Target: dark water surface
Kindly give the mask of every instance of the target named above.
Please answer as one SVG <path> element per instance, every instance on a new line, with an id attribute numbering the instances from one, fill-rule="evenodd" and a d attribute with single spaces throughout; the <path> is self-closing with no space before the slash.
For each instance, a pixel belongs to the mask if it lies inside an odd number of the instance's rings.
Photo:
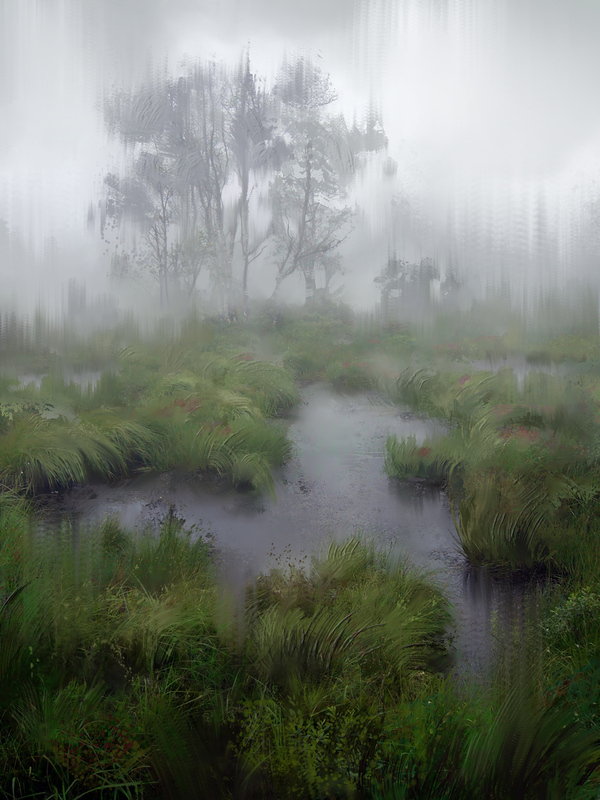
<path id="1" fill-rule="evenodd" d="M 454 544 L 455 531 L 447 498 L 442 490 L 419 481 L 389 480 L 383 470 L 385 442 L 390 433 L 400 437 L 414 434 L 418 443 L 444 433 L 443 425 L 387 404 L 378 395 L 338 395 L 324 385 L 314 384 L 302 390 L 302 404 L 286 415 L 294 457 L 276 474 L 277 502 L 227 490 L 217 484 L 206 484 L 189 475 L 140 476 L 113 486 L 93 485 L 68 491 L 59 501 L 60 511 L 72 518 L 76 528 L 116 515 L 125 527 L 138 529 L 161 522 L 173 507 L 174 512 L 205 535 L 211 536 L 224 564 L 224 578 L 239 588 L 260 571 L 292 560 L 305 563 L 324 541 L 357 535 L 373 537 L 382 547 L 405 554 L 411 562 L 429 571 L 450 600 L 457 624 L 455 634 L 456 660 L 460 673 L 481 676 L 489 665 L 494 643 L 492 619 L 497 615 L 510 621 L 517 606 L 521 611 L 526 599 L 523 589 L 502 587 L 479 572 L 468 571 Z"/>

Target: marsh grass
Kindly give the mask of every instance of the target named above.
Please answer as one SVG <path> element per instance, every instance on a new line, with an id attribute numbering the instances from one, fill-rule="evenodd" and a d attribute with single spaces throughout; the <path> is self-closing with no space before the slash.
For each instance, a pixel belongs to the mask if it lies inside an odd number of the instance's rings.
<path id="1" fill-rule="evenodd" d="M 446 482 L 450 475 L 454 465 L 461 462 L 457 459 L 452 461 L 446 456 L 441 447 L 436 448 L 432 442 L 426 441 L 421 445 L 417 445 L 416 437 L 412 435 L 399 440 L 395 434 L 387 438 L 384 467 L 388 476 L 403 479 L 417 477 L 433 481 Z"/>
<path id="2" fill-rule="evenodd" d="M 583 400 L 582 387 L 551 376 L 532 373 L 519 393 L 510 371 L 473 376 L 427 370 L 406 369 L 397 380 L 398 398 L 422 411 L 448 420 L 450 427 L 448 435 L 418 447 L 413 436 L 399 442 L 396 436 L 388 438 L 385 467 L 388 475 L 402 479 L 414 476 L 444 483 L 450 490 L 459 547 L 471 562 L 505 565 L 512 569 L 555 563 L 565 549 L 560 547 L 561 529 L 568 520 L 589 513 L 598 494 L 597 423 L 593 418 L 596 412 L 591 400 Z"/>
<path id="3" fill-rule="evenodd" d="M 448 612 L 441 594 L 404 564 L 393 564 L 356 541 L 332 546 L 305 572 L 265 575 L 250 594 L 242 641 L 218 586 L 209 546 L 186 530 L 172 513 L 157 538 L 149 533 L 133 538 L 110 519 L 100 529 L 75 532 L 67 522 L 56 535 L 41 534 L 25 524 L 21 506 L 4 502 L 4 520 L 14 519 L 13 550 L 17 539 L 24 548 L 20 574 L 9 574 L 9 543 L 5 541 L 1 561 L 3 586 L 19 585 L 4 607 L 0 630 L 2 678 L 2 792 L 9 793 L 11 784 L 24 797 L 37 791 L 81 793 L 112 786 L 115 792 L 140 792 L 139 796 L 204 797 L 209 786 L 213 797 L 225 797 L 236 791 L 251 797 L 283 787 L 281 796 L 319 796 L 326 786 L 352 794 L 358 784 L 366 786 L 370 761 L 380 738 L 385 707 L 407 694 L 413 697 L 438 678 Z"/>
<path id="4" fill-rule="evenodd" d="M 445 634 L 448 612 L 444 599 L 421 575 L 403 562 L 390 559 L 356 539 L 340 544 L 332 543 L 319 557 L 315 557 L 309 568 L 275 569 L 259 578 L 248 599 L 249 631 L 249 657 L 263 690 L 257 698 L 245 700 L 241 710 L 241 746 L 256 762 L 268 752 L 267 766 L 276 797 L 354 796 L 357 791 L 366 791 L 373 774 L 374 759 L 381 742 L 386 710 L 404 698 L 418 695 L 437 682 L 446 650 Z"/>
<path id="5" fill-rule="evenodd" d="M 390 356 L 393 360 L 399 356 L 410 356 L 415 339 L 404 326 L 364 330 L 351 319 L 345 319 L 332 313 L 305 313 L 296 318 L 289 319 L 280 327 L 275 344 L 283 354 L 283 362 L 297 380 L 310 381 L 325 380 L 338 389 L 355 391 L 376 386 L 380 359 Z"/>
<path id="6" fill-rule="evenodd" d="M 514 646 L 498 664 L 495 679 L 490 688 L 467 694 L 458 692 L 451 681 L 441 685 L 438 691 L 401 707 L 389 716 L 389 724 L 395 735 L 386 738 L 375 773 L 370 798 L 445 798 L 449 800 L 482 797 L 499 798 L 592 798 L 597 792 L 597 773 L 600 762 L 600 736 L 597 725 L 583 723 L 575 699 L 575 689 L 584 690 L 584 684 L 573 683 L 573 696 L 566 700 L 567 691 L 542 693 L 539 681 L 543 664 L 543 656 L 539 644 L 539 625 L 536 633 L 535 620 L 529 620 L 527 626 L 520 629 L 520 635 L 531 634 L 534 642 L 526 646 Z"/>
<path id="7" fill-rule="evenodd" d="M 75 532 L 66 522 L 58 535 L 40 534 L 26 524 L 24 501 L 6 496 L 0 509 L 7 537 L 0 552 L 3 586 L 20 588 L 4 606 L 0 622 L 2 682 L 0 769 L 3 796 L 64 796 L 133 797 L 315 797 L 511 797 L 525 778 L 532 798 L 556 784 L 559 797 L 579 797 L 575 785 L 597 766 L 595 717 L 586 718 L 583 735 L 569 699 L 550 700 L 549 711 L 531 701 L 505 699 L 507 681 L 498 680 L 496 695 L 472 698 L 459 694 L 447 672 L 449 608 L 428 576 L 358 540 L 330 544 L 305 568 L 286 564 L 259 577 L 248 589 L 242 633 L 218 583 L 210 546 L 171 512 L 158 536 L 147 533 L 132 537 L 110 518 L 99 528 Z M 558 633 L 577 618 L 591 627 L 595 596 L 585 596 L 581 610 L 575 599 L 562 615 Z M 10 573 L 11 552 L 23 546 L 20 573 Z M 519 658 L 520 629 L 515 629 L 514 659 Z M 523 656 L 530 674 L 534 650 Z M 591 635 L 591 628 L 577 628 L 577 635 Z"/>
<path id="8" fill-rule="evenodd" d="M 23 797 L 26 784 L 45 783 L 46 787 L 72 785 L 79 791 L 112 787 L 116 791 L 152 785 L 147 733 L 140 733 L 139 714 L 131 710 L 117 722 L 112 710 L 116 699 L 132 694 L 134 682 L 140 677 L 152 684 L 177 663 L 178 696 L 189 691 L 190 681 L 197 687 L 207 683 L 202 664 L 204 659 L 213 675 L 218 636 L 210 615 L 217 590 L 205 542 L 182 535 L 181 523 L 171 515 L 158 538 L 147 535 L 136 543 L 111 520 L 98 532 L 80 536 L 78 547 L 74 549 L 72 531 L 67 524 L 58 536 L 39 537 L 24 559 L 19 594 L 11 593 L 5 601 L 1 629 L 2 726 L 6 737 L 0 755 L 4 761 L 2 776 L 13 775 Z M 21 758 L 8 768 L 12 742 L 17 744 Z M 31 530 L 21 530 L 21 539 L 31 541 Z M 3 580 L 8 560 L 2 559 Z"/>
<path id="9" fill-rule="evenodd" d="M 30 494 L 84 483 L 91 478 L 109 481 L 140 470 L 164 471 L 179 468 L 226 476 L 234 486 L 245 485 L 275 495 L 270 467 L 285 460 L 290 452 L 284 431 L 267 420 L 298 401 L 298 394 L 290 373 L 271 363 L 239 361 L 237 356 L 205 351 L 184 340 L 153 351 L 139 343 L 121 350 L 117 356 L 118 366 L 102 373 L 98 386 L 85 392 L 73 384 L 66 386 L 59 372 L 44 379 L 39 392 L 32 386 L 20 391 L 7 378 L 5 388 L 10 394 L 0 406 L 0 482 L 6 487 Z M 46 417 L 47 409 L 63 409 L 63 416 Z"/>
<path id="10" fill-rule="evenodd" d="M 403 564 L 377 564 L 373 555 L 355 539 L 342 546 L 331 544 L 324 558 L 314 561 L 309 574 L 293 573 L 284 588 L 276 572 L 258 583 L 256 603 L 269 605 L 255 621 L 254 661 L 261 665 L 263 680 L 288 680 L 291 675 L 302 681 L 330 674 L 360 671 L 361 676 L 387 674 L 391 685 L 405 679 L 412 672 L 428 669 L 444 651 L 443 632 L 449 616 L 442 597 Z"/>
<path id="11" fill-rule="evenodd" d="M 89 393 L 62 381 L 59 362 L 42 392 L 0 386 L 11 402 L 1 406 L 3 482 L 16 490 L 0 495 L 0 795 L 9 797 L 280 798 L 562 798 L 588 800 L 598 795 L 598 599 L 597 446 L 598 383 L 586 361 L 570 382 L 531 374 L 520 391 L 512 373 L 469 375 L 456 357 L 498 357 L 515 342 L 477 339 L 488 334 L 484 326 L 459 348 L 426 351 L 420 338 L 404 330 L 355 333 L 346 319 L 318 316 L 279 323 L 272 337 L 299 377 L 328 379 L 345 389 L 373 379 L 386 360 L 405 367 L 416 346 L 435 358 L 436 368 L 418 372 L 418 364 L 387 378 L 391 396 L 450 423 L 448 435 L 435 441 L 389 440 L 389 473 L 445 482 L 453 498 L 458 533 L 472 562 L 504 564 L 511 573 L 540 561 L 556 575 L 541 591 L 538 616 L 526 621 L 516 612 L 498 623 L 499 658 L 491 691 L 467 694 L 447 674 L 449 608 L 431 579 L 355 540 L 326 549 L 305 569 L 288 567 L 261 576 L 248 591 L 242 625 L 225 590 L 217 583 L 211 548 L 171 512 L 159 535 L 131 536 L 112 519 L 97 529 L 74 528 L 67 520 L 54 536 L 31 525 L 26 504 L 17 493 L 147 469 L 179 467 L 223 474 L 233 483 L 269 490 L 270 465 L 286 459 L 290 449 L 281 429 L 269 419 L 298 400 L 291 372 L 258 360 L 253 334 L 225 326 L 217 336 L 191 325 L 186 333 L 145 344 L 130 332 L 95 340 L 94 351 L 104 377 Z M 66 419 L 45 419 L 45 408 L 64 408 Z"/>

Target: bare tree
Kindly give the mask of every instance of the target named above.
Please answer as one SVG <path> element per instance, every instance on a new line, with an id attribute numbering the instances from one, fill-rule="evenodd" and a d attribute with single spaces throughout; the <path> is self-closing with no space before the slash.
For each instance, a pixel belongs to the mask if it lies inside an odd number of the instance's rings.
<path id="1" fill-rule="evenodd" d="M 280 102 L 279 119 L 283 139 L 288 147 L 288 159 L 272 183 L 274 252 L 277 267 L 276 284 L 272 297 L 276 298 L 283 281 L 296 272 L 303 273 L 306 303 L 312 302 L 316 293 L 316 272 L 321 269 L 325 280 L 324 291 L 329 292 L 333 277 L 343 269 L 338 249 L 351 231 L 352 210 L 344 203 L 349 188 L 358 168 L 362 165 L 360 154 L 387 146 L 387 139 L 376 119 L 370 115 L 365 132 L 356 123 L 350 131 L 343 116 L 326 115 L 325 111 L 337 98 L 328 78 L 313 62 L 302 57 L 284 64 L 273 94 Z"/>
<path id="2" fill-rule="evenodd" d="M 276 179 L 274 187 L 275 198 L 273 223 L 277 269 L 276 284 L 273 297 L 277 296 L 282 282 L 293 273 L 301 271 L 304 277 L 306 302 L 310 302 L 314 298 L 316 286 L 315 277 L 315 268 L 326 260 L 329 265 L 337 264 L 330 258 L 346 236 L 352 210 L 346 207 L 339 209 L 329 203 L 333 194 L 325 188 L 317 172 L 312 141 L 307 139 L 298 162 Z"/>
<path id="3" fill-rule="evenodd" d="M 190 70 L 188 76 L 179 80 L 177 86 L 178 104 L 182 112 L 178 121 L 176 146 L 179 150 L 179 173 L 182 181 L 187 187 L 188 217 L 194 226 L 201 225 L 211 246 L 211 274 L 220 313 L 225 316 L 232 313 L 232 262 L 237 229 L 238 207 L 227 208 L 223 198 L 224 191 L 232 176 L 232 157 L 228 127 L 229 106 L 231 99 L 228 73 L 224 65 L 210 62 L 195 64 Z"/>
<path id="4" fill-rule="evenodd" d="M 304 277 L 307 302 L 315 296 L 317 270 L 325 275 L 325 292 L 342 266 L 338 248 L 350 230 L 351 210 L 343 203 L 362 151 L 380 146 L 381 135 L 373 125 L 363 134 L 356 125 L 349 131 L 343 118 L 324 114 L 324 109 L 337 99 L 328 79 L 312 62 L 301 58 L 284 64 L 274 90 L 268 93 L 251 70 L 247 51 L 235 71 L 214 62 L 196 62 L 178 79 L 165 79 L 152 87 L 115 95 L 106 107 L 106 125 L 123 139 L 131 155 L 131 169 L 126 176 L 107 175 L 104 223 L 129 219 L 143 234 L 145 249 L 136 262 L 159 281 L 161 301 L 167 304 L 173 291 L 193 293 L 201 266 L 208 265 L 217 308 L 222 317 L 233 317 L 237 289 L 233 274 L 233 257 L 239 240 L 242 262 L 241 294 L 245 319 L 248 315 L 248 286 L 250 266 L 264 251 L 268 237 L 272 235 L 277 269 L 275 296 L 286 277 L 298 271 Z M 253 193 L 269 186 L 271 226 L 253 224 Z"/>
<path id="5" fill-rule="evenodd" d="M 248 319 L 248 278 L 250 264 L 263 254 L 269 233 L 266 227 L 260 234 L 251 229 L 250 201 L 252 195 L 269 171 L 278 170 L 287 151 L 282 138 L 274 134 L 275 124 L 272 100 L 251 71 L 248 51 L 246 51 L 232 80 L 232 91 L 230 129 L 230 139 L 235 171 L 240 185 L 239 211 L 240 227 L 240 241 L 243 265 L 242 280 L 243 308 L 244 319 Z"/>
<path id="6" fill-rule="evenodd" d="M 324 119 L 322 110 L 337 98 L 328 78 L 309 60 L 298 58 L 293 64 L 285 61 L 273 93 L 278 100 L 281 135 L 288 148 L 288 159 L 272 183 L 274 248 L 277 272 L 273 298 L 277 297 L 283 280 L 299 271 L 304 277 L 306 302 L 314 300 L 316 290 L 315 269 L 328 259 L 328 265 L 339 263 L 331 260 L 332 254 L 347 235 L 351 213 L 349 208 L 339 206 L 343 195 L 343 174 L 353 157 L 332 120 Z"/>
<path id="7" fill-rule="evenodd" d="M 154 89 L 143 88 L 134 94 L 120 94 L 107 105 L 106 117 L 108 126 L 118 133 L 132 154 L 132 174 L 122 180 L 107 175 L 107 213 L 129 217 L 142 229 L 147 248 L 146 256 L 150 272 L 158 278 L 162 302 L 168 302 L 170 281 L 180 285 L 192 274 L 187 288 L 193 292 L 201 265 L 208 262 L 218 298 L 219 310 L 224 313 L 229 303 L 231 286 L 231 266 L 237 214 L 227 216 L 222 194 L 231 174 L 225 107 L 227 98 L 225 69 L 213 63 L 195 66 L 184 79 L 166 80 Z"/>

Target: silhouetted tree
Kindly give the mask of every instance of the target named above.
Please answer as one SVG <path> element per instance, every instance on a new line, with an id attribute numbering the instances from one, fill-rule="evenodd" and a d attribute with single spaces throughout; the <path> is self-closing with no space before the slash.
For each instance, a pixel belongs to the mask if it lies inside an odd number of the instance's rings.
<path id="1" fill-rule="evenodd" d="M 279 101 L 279 123 L 290 154 L 273 183 L 273 228 L 277 269 L 276 284 L 273 296 L 277 296 L 282 282 L 293 273 L 301 272 L 304 278 L 306 303 L 312 302 L 316 292 L 316 269 L 322 270 L 325 277 L 324 292 L 329 293 L 333 277 L 343 269 L 338 249 L 351 230 L 352 210 L 344 203 L 351 183 L 367 152 L 388 146 L 383 130 L 374 117 L 370 116 L 364 131 L 356 123 L 349 129 L 343 116 L 326 115 L 325 109 L 338 98 L 328 78 L 311 60 L 301 57 L 292 62 L 285 61 L 274 89 L 275 98 Z"/>
<path id="2" fill-rule="evenodd" d="M 251 226 L 250 213 L 251 194 L 259 188 L 259 179 L 265 177 L 270 170 L 277 170 L 286 156 L 286 146 L 282 138 L 275 134 L 276 123 L 272 99 L 251 71 L 248 50 L 232 78 L 232 97 L 229 129 L 234 167 L 240 186 L 239 208 L 240 230 L 240 242 L 243 262 L 242 285 L 244 319 L 248 319 L 248 281 L 249 267 L 264 251 L 269 233 L 268 227 L 263 225 L 262 232 L 257 232 L 257 226 Z"/>

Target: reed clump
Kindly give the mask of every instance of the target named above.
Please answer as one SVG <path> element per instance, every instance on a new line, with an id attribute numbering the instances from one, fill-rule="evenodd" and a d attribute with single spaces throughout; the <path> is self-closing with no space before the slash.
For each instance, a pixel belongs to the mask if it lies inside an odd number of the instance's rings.
<path id="1" fill-rule="evenodd" d="M 568 520 L 590 518 L 600 484 L 598 405 L 585 383 L 536 373 L 528 374 L 521 389 L 511 371 L 475 375 L 406 369 L 396 381 L 397 400 L 447 421 L 448 434 L 419 445 L 410 437 L 402 441 L 390 436 L 387 443 L 386 470 L 392 478 L 418 477 L 446 484 L 452 504 L 459 547 L 472 563 L 506 565 L 514 570 L 542 564 L 559 566 L 564 525 Z"/>
<path id="2" fill-rule="evenodd" d="M 76 549 L 68 523 L 56 534 L 37 532 L 20 500 L 9 503 L 5 494 L 2 504 L 3 531 L 13 530 L 0 551 L 0 589 L 3 595 L 0 723 L 3 733 L 0 755 L 3 792 L 14 786 L 17 793 L 70 785 L 80 791 L 136 791 L 140 797 L 193 795 L 198 781 L 204 779 L 215 797 L 226 796 L 230 788 L 252 777 L 285 797 L 284 774 L 293 786 L 288 796 L 321 791 L 335 774 L 347 789 L 368 778 L 368 755 L 378 743 L 386 706 L 418 695 L 437 680 L 445 656 L 448 610 L 441 593 L 404 563 L 390 561 L 356 540 L 332 546 L 304 572 L 270 572 L 248 590 L 241 639 L 236 613 L 217 581 L 211 546 L 171 512 L 158 536 L 149 533 L 133 537 L 109 519 L 98 529 L 80 532 Z M 312 742 L 309 733 L 327 729 L 329 737 Z M 301 740 L 309 762 L 296 760 Z"/>
<path id="3" fill-rule="evenodd" d="M 241 615 L 218 582 L 211 546 L 171 512 L 158 536 L 149 533 L 132 537 L 113 520 L 79 535 L 79 547 L 73 548 L 72 530 L 65 524 L 60 535 L 48 536 L 31 527 L 23 500 L 4 497 L 0 510 L 4 530 L 13 530 L 0 551 L 1 610 L 0 789 L 4 796 L 70 796 L 127 797 L 229 797 L 236 793 L 287 798 L 304 797 L 490 797 L 589 797 L 600 760 L 594 711 L 580 721 L 573 702 L 582 681 L 594 680 L 588 669 L 566 684 L 541 694 L 524 681 L 479 697 L 463 694 L 449 677 L 448 605 L 428 576 L 356 539 L 330 545 L 305 569 L 292 564 L 263 573 L 247 591 Z M 593 595 L 573 599 L 548 635 L 561 636 L 576 617 L 583 620 L 595 601 Z M 18 548 L 21 571 L 14 572 L 13 557 Z"/>
<path id="4" fill-rule="evenodd" d="M 30 494 L 81 484 L 92 478 L 108 481 L 142 470 L 164 471 L 181 468 L 203 473 L 218 473 L 235 485 L 247 484 L 262 492 L 274 494 L 271 466 L 283 463 L 290 453 L 284 430 L 271 418 L 298 402 L 298 394 L 292 376 L 277 364 L 242 359 L 236 354 L 208 351 L 205 344 L 193 346 L 185 337 L 157 350 L 140 341 L 115 352 L 112 365 L 102 371 L 93 387 L 67 383 L 59 369 L 42 380 L 39 390 L 33 383 L 25 387 L 6 379 L 0 409 L 0 484 L 10 489 Z"/>

